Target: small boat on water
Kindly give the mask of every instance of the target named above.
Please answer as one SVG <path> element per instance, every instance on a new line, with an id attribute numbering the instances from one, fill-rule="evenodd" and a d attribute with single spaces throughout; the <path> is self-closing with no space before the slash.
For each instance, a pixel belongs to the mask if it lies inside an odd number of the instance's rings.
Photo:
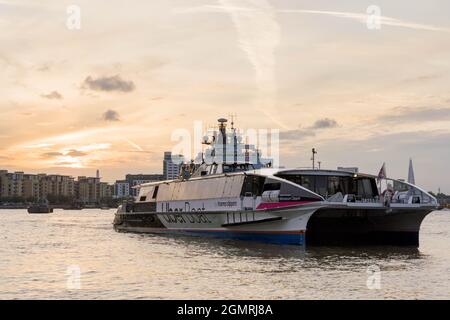
<path id="1" fill-rule="evenodd" d="M 275 243 L 305 245 L 363 244 L 419 246 L 419 232 L 422 221 L 431 212 L 439 207 L 435 197 L 419 187 L 404 181 L 350 171 L 311 169 L 282 169 L 266 168 L 259 160 L 253 164 L 245 155 L 245 162 L 239 162 L 236 157 L 231 163 L 216 157 L 221 149 L 225 155 L 228 143 L 236 156 L 237 141 L 233 133 L 227 135 L 225 119 L 219 119 L 220 135 L 213 138 L 211 144 L 213 161 L 202 163 L 191 173 L 181 172 L 179 179 L 142 184 L 134 202 L 122 204 L 117 210 L 113 224 L 117 231 L 145 233 L 163 233 L 262 241 Z M 215 143 L 220 140 L 221 144 L 216 148 Z"/>
<path id="2" fill-rule="evenodd" d="M 32 204 L 33 205 L 29 206 L 27 210 L 29 214 L 48 214 L 53 212 L 53 208 L 49 205 L 47 201 L 44 201 L 44 202 Z"/>

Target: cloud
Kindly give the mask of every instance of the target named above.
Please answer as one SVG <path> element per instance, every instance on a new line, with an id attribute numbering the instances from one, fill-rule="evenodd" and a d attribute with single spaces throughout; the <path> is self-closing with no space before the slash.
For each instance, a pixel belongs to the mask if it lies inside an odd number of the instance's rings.
<path id="1" fill-rule="evenodd" d="M 333 119 L 325 118 L 316 121 L 311 128 L 312 129 L 324 129 L 337 127 L 338 125 L 337 121 Z"/>
<path id="2" fill-rule="evenodd" d="M 62 152 L 52 151 L 53 152 L 48 152 L 41 154 L 41 158 L 46 159 L 50 159 L 63 157 L 67 157 L 67 156 L 75 158 L 78 157 L 82 157 L 87 155 L 87 153 L 74 149 L 70 149 L 70 150 Z"/>
<path id="3" fill-rule="evenodd" d="M 120 117 L 118 113 L 118 112 L 115 111 L 110 109 L 111 110 L 108 110 L 104 113 L 103 113 L 102 117 L 104 121 L 120 121 Z"/>
<path id="4" fill-rule="evenodd" d="M 52 146 L 55 144 L 47 143 L 35 143 L 37 144 L 33 144 L 24 146 L 26 148 L 32 149 L 47 148 Z"/>
<path id="5" fill-rule="evenodd" d="M 437 79 L 441 77 L 441 75 L 435 74 L 433 75 L 425 75 L 417 77 L 416 80 L 421 81 L 425 81 Z"/>
<path id="6" fill-rule="evenodd" d="M 299 141 L 307 137 L 312 137 L 316 136 L 316 131 L 318 130 L 334 128 L 338 126 L 337 120 L 326 118 L 315 121 L 313 125 L 308 127 L 305 129 L 298 129 L 282 131 L 280 133 L 280 140 L 292 141 L 297 140 Z"/>
<path id="7" fill-rule="evenodd" d="M 40 96 L 44 98 L 51 99 L 59 100 L 63 99 L 63 97 L 60 93 L 56 91 L 52 91 L 52 92 L 48 94 L 44 94 Z"/>
<path id="8" fill-rule="evenodd" d="M 450 108 L 442 107 L 426 107 L 414 108 L 402 107 L 392 108 L 391 113 L 383 115 L 378 118 L 380 121 L 387 122 L 395 123 L 404 122 L 415 122 L 438 121 L 450 121 Z"/>
<path id="9" fill-rule="evenodd" d="M 94 91 L 100 91 L 111 92 L 115 91 L 122 92 L 130 92 L 135 89 L 135 85 L 133 81 L 127 81 L 122 79 L 120 75 L 116 75 L 111 77 L 100 77 L 95 79 L 89 76 L 85 79 L 82 85 L 82 88 L 87 88 Z"/>
<path id="10" fill-rule="evenodd" d="M 83 151 L 103 150 L 106 150 L 111 148 L 111 144 L 109 143 L 93 143 L 95 144 L 91 144 L 82 146 L 78 146 L 77 145 L 76 150 Z"/>
<path id="11" fill-rule="evenodd" d="M 362 23 L 367 24 L 369 15 L 367 13 L 349 12 L 336 11 L 314 10 L 287 9 L 276 10 L 277 13 L 292 14 L 307 14 L 326 15 L 340 18 L 349 19 Z M 401 27 L 416 30 L 443 32 L 450 33 L 450 29 L 443 27 L 412 22 L 390 17 L 380 16 L 380 21 L 381 25 L 396 27 Z M 218 12 L 222 12 L 227 7 L 223 6 L 205 5 L 206 6 L 201 6 L 190 8 L 179 9 L 174 12 L 178 13 L 195 13 Z M 250 8 L 239 5 L 229 6 L 233 11 L 249 14 L 258 10 L 258 8 Z"/>
<path id="12" fill-rule="evenodd" d="M 65 155 L 67 156 L 74 157 L 82 157 L 87 155 L 87 153 L 74 149 L 69 150 Z"/>
<path id="13" fill-rule="evenodd" d="M 56 158 L 57 157 L 62 156 L 64 155 L 60 152 L 49 152 L 41 154 L 41 158 L 48 159 Z"/>
<path id="14" fill-rule="evenodd" d="M 51 64 L 49 63 L 42 63 L 44 64 L 40 64 L 35 67 L 37 71 L 41 72 L 45 72 L 50 71 L 51 67 Z"/>

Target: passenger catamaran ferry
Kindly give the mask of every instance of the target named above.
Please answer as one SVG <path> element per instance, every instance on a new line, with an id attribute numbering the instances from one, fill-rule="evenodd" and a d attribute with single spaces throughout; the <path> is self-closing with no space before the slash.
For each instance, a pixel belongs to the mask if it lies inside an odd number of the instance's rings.
<path id="1" fill-rule="evenodd" d="M 336 170 L 304 169 L 274 169 L 263 163 L 258 154 L 256 161 L 249 161 L 250 147 L 236 137 L 236 129 L 226 129 L 227 119 L 219 119 L 219 135 L 215 135 L 208 143 L 210 155 L 217 160 L 220 150 L 224 156 L 222 163 L 217 161 L 185 167 L 177 180 L 141 184 L 139 194 L 134 203 L 125 203 L 119 207 L 114 220 L 115 230 L 148 233 L 173 233 L 197 236 L 207 236 L 300 245 L 360 244 L 419 245 L 419 231 L 422 220 L 438 206 L 437 200 L 421 188 L 404 181 L 384 178 L 385 190 L 380 190 L 383 183 L 377 184 L 379 176 Z M 234 159 L 229 164 L 226 160 L 227 148 L 233 151 Z M 238 154 L 240 149 L 244 149 L 243 161 Z"/>

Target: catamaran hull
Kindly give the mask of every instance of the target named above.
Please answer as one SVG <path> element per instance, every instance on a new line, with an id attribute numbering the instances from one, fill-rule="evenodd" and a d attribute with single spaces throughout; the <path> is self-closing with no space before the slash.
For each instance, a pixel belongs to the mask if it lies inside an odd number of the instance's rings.
<path id="1" fill-rule="evenodd" d="M 203 237 L 226 239 L 230 239 L 246 241 L 252 241 L 277 244 L 298 245 L 305 245 L 305 231 L 291 232 L 261 231 L 260 232 L 250 231 L 213 230 L 195 229 L 157 229 L 153 228 L 131 227 L 124 228 L 116 226 L 115 229 L 120 232 L 146 233 L 155 234 L 167 234 L 188 236 Z"/>
<path id="2" fill-rule="evenodd" d="M 195 236 L 242 240 L 258 241 L 270 243 L 304 245 L 306 226 L 309 218 L 318 207 L 308 208 L 302 208 L 265 211 L 261 212 L 255 211 L 233 212 L 213 212 L 207 213 L 203 212 L 181 213 L 117 213 L 114 222 L 114 228 L 118 231 L 144 233 L 156 233 L 177 234 Z"/>
<path id="3" fill-rule="evenodd" d="M 307 229 L 307 245 L 378 245 L 419 246 L 419 235 L 422 222 L 426 216 L 434 210 L 434 208 L 392 208 L 388 209 L 384 208 L 377 209 L 351 208 L 322 208 L 312 215 L 308 222 Z"/>
<path id="4" fill-rule="evenodd" d="M 316 202 L 303 206 L 273 210 L 233 212 L 151 213 L 134 213 L 117 211 L 113 227 L 118 231 L 125 232 L 167 234 L 176 234 L 194 236 L 256 241 L 281 244 L 308 245 L 388 245 L 419 246 L 419 232 L 422 221 L 434 208 L 353 208 L 348 208 Z"/>

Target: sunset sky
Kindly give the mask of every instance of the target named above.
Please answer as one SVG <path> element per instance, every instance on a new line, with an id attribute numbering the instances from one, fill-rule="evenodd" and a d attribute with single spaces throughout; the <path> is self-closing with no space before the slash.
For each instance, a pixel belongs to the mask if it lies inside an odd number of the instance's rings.
<path id="1" fill-rule="evenodd" d="M 315 146 L 323 167 L 334 169 L 338 166 L 357 166 L 364 172 L 376 174 L 385 161 L 388 176 L 406 179 L 409 157 L 413 158 L 417 183 L 428 190 L 450 192 L 450 2 L 446 0 L 415 1 L 369 0 L 328 1 L 282 0 L 175 0 L 127 1 L 0 0 L 0 169 L 35 173 L 42 172 L 76 175 L 93 175 L 98 167 L 104 180 L 111 182 L 127 173 L 157 173 L 162 171 L 162 155 L 177 143 L 171 140 L 172 131 L 182 128 L 193 130 L 193 121 L 203 121 L 205 126 L 215 124 L 217 118 L 237 113 L 237 125 L 242 128 L 280 129 L 281 165 L 289 167 L 310 165 L 310 149 Z M 81 29 L 70 29 L 67 25 L 69 5 L 77 5 L 81 10 Z M 374 5 L 381 9 L 380 29 L 368 28 L 367 8 Z"/>

